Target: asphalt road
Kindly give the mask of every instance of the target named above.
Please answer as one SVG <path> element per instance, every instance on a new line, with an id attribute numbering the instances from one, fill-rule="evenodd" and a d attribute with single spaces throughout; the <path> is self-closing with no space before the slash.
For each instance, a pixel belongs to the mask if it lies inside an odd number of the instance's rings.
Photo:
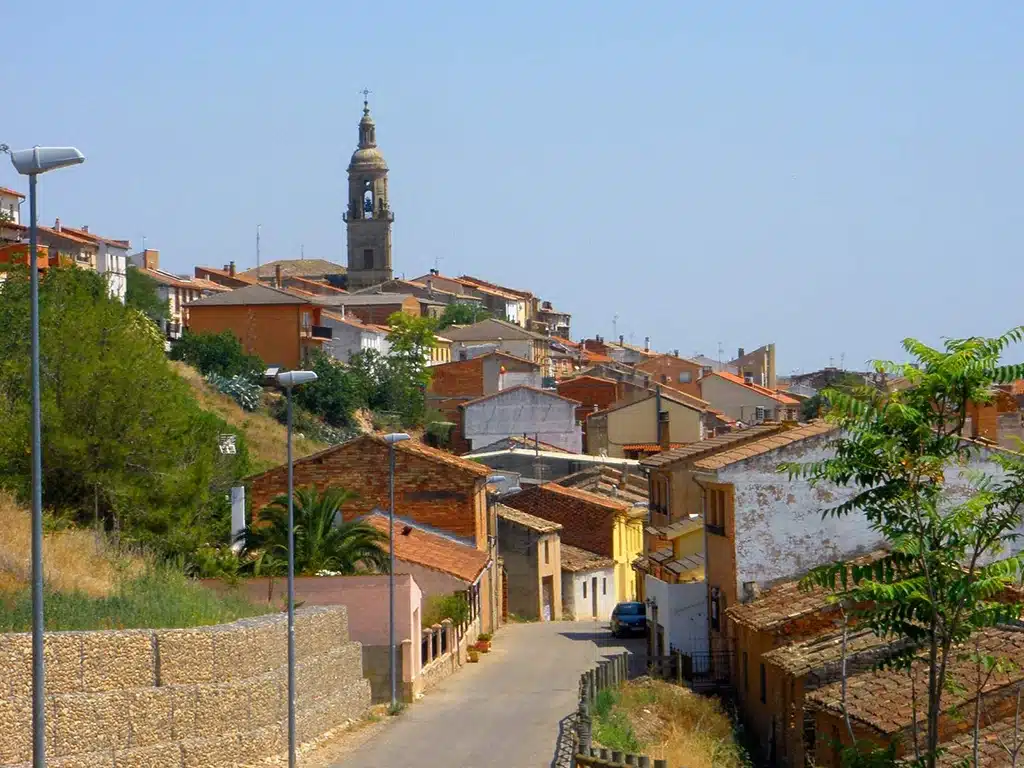
<path id="1" fill-rule="evenodd" d="M 397 720 L 332 768 L 416 768 L 450 766 L 454 768 L 549 768 L 555 761 L 560 721 L 575 710 L 579 675 L 604 655 L 628 649 L 641 652 L 643 640 L 616 640 L 611 638 L 607 623 L 587 622 L 553 622 L 507 625 L 493 639 L 491 653 L 481 655 L 479 664 L 468 664 L 403 712 Z"/>

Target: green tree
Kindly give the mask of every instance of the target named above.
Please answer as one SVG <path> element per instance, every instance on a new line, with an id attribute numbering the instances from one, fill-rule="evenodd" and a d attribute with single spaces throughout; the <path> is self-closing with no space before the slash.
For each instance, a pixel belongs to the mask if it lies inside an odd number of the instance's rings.
<path id="1" fill-rule="evenodd" d="M 825 512 L 838 518 L 859 511 L 890 544 L 890 552 L 869 566 L 841 562 L 814 570 L 805 580 L 805 587 L 826 587 L 849 610 L 851 620 L 882 637 L 904 642 L 908 647 L 889 661 L 913 675 L 923 667 L 927 671 L 926 700 L 919 709 L 926 717 L 922 735 L 915 723 L 911 748 L 916 764 L 934 768 L 938 756 L 943 693 L 963 681 L 948 680 L 947 667 L 975 631 L 1019 619 L 1022 605 L 998 599 L 1021 576 L 1022 556 L 1011 553 L 1024 501 L 1024 464 L 1017 455 L 992 453 L 999 473 L 961 472 L 971 483 L 970 493 L 949 494 L 946 475 L 978 455 L 982 447 L 961 437 L 969 404 L 991 401 L 993 384 L 1024 377 L 1024 366 L 1001 366 L 1000 359 L 1007 346 L 1024 338 L 1024 328 L 1016 328 L 997 338 L 948 339 L 942 349 L 933 349 L 911 338 L 903 342 L 913 364 L 876 363 L 878 372 L 906 376 L 912 386 L 897 393 L 866 389 L 854 394 L 826 389 L 828 419 L 842 429 L 833 446 L 835 456 L 815 463 L 783 465 L 782 470 L 820 482 L 856 488 L 855 496 Z M 861 762 L 885 757 L 876 753 L 853 759 Z"/>
<path id="2" fill-rule="evenodd" d="M 342 488 L 329 487 L 320 492 L 313 486 L 295 489 L 294 498 L 295 572 L 304 575 L 315 575 L 323 571 L 349 575 L 365 570 L 387 573 L 389 565 L 389 556 L 383 545 L 388 541 L 387 536 L 365 521 L 357 520 L 346 522 L 342 520 L 342 507 L 355 496 Z M 287 520 L 288 496 L 282 494 L 260 512 L 260 524 L 249 528 L 245 535 L 245 550 L 253 556 L 261 552 L 265 557 L 262 563 L 264 572 L 279 571 L 287 560 Z M 268 569 L 268 557 L 277 565 Z"/>
<path id="3" fill-rule="evenodd" d="M 204 375 L 214 373 L 229 378 L 238 375 L 257 383 L 262 381 L 266 366 L 258 356 L 246 353 L 241 343 L 231 332 L 226 330 L 220 333 L 205 332 L 195 333 L 188 330 L 171 347 L 171 359 L 183 361 L 195 367 Z"/>
<path id="4" fill-rule="evenodd" d="M 158 325 L 162 327 L 161 323 L 169 319 L 169 304 L 159 296 L 159 285 L 157 281 L 134 266 L 129 266 L 127 270 L 125 302 L 127 306 L 132 307 L 140 311 Z"/>
<path id="5" fill-rule="evenodd" d="M 322 417 L 328 424 L 338 427 L 347 427 L 353 425 L 353 414 L 355 410 L 366 405 L 369 396 L 367 380 L 318 349 L 314 354 L 308 367 L 317 374 L 317 380 L 295 390 L 294 398 L 298 405 L 313 413 Z"/>
<path id="6" fill-rule="evenodd" d="M 863 390 L 866 385 L 862 377 L 856 374 L 844 371 L 837 371 L 834 375 L 828 376 L 829 380 L 825 389 L 841 392 L 845 394 L 855 394 Z M 806 421 L 822 417 L 826 401 L 823 389 L 803 402 L 801 409 L 801 418 Z"/>
<path id="7" fill-rule="evenodd" d="M 247 472 L 247 451 L 241 435 L 236 435 L 237 453 L 228 456 L 219 452 L 219 435 L 233 432 L 221 419 L 200 409 L 188 384 L 168 365 L 159 332 L 138 311 L 110 298 L 101 275 L 73 268 L 48 270 L 40 285 L 41 373 L 44 505 L 74 513 L 82 522 L 99 519 L 126 537 L 166 553 L 187 554 L 209 537 L 227 534 L 230 510 L 223 497 L 230 486 Z M 25 269 L 12 271 L 0 288 L 0 468 L 0 484 L 27 498 L 30 484 L 30 388 L 28 275 Z"/>
<path id="8" fill-rule="evenodd" d="M 460 302 L 456 302 L 446 306 L 439 320 L 438 331 L 454 325 L 470 325 L 492 317 L 491 313 L 481 306 Z"/>

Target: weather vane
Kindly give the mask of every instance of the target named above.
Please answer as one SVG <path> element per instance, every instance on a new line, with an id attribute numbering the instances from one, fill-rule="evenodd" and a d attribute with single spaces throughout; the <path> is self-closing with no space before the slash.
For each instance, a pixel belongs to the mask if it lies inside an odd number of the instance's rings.
<path id="1" fill-rule="evenodd" d="M 359 92 L 364 96 L 364 106 L 368 106 L 368 97 L 372 92 L 372 91 L 364 87 L 365 88 Z"/>

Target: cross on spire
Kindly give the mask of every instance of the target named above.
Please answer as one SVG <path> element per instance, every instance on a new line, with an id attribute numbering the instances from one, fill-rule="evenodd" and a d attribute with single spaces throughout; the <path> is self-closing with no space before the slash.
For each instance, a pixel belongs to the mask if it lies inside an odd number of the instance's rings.
<path id="1" fill-rule="evenodd" d="M 364 115 L 369 113 L 368 101 L 368 97 L 372 92 L 372 91 L 364 87 L 365 88 L 359 92 L 364 96 Z"/>

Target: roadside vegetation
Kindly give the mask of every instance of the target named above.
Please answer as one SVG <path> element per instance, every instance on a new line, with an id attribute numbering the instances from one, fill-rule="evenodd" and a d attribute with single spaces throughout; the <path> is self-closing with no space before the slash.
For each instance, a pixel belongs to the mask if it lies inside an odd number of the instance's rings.
<path id="1" fill-rule="evenodd" d="M 747 768 L 751 763 L 745 751 L 736 740 L 733 723 L 716 699 L 699 695 L 686 688 L 658 680 L 643 678 L 625 684 L 616 690 L 604 690 L 598 695 L 593 712 L 593 738 L 596 743 L 611 749 L 648 755 L 653 759 L 666 759 L 669 765 L 684 765 L 688 768 Z"/>

